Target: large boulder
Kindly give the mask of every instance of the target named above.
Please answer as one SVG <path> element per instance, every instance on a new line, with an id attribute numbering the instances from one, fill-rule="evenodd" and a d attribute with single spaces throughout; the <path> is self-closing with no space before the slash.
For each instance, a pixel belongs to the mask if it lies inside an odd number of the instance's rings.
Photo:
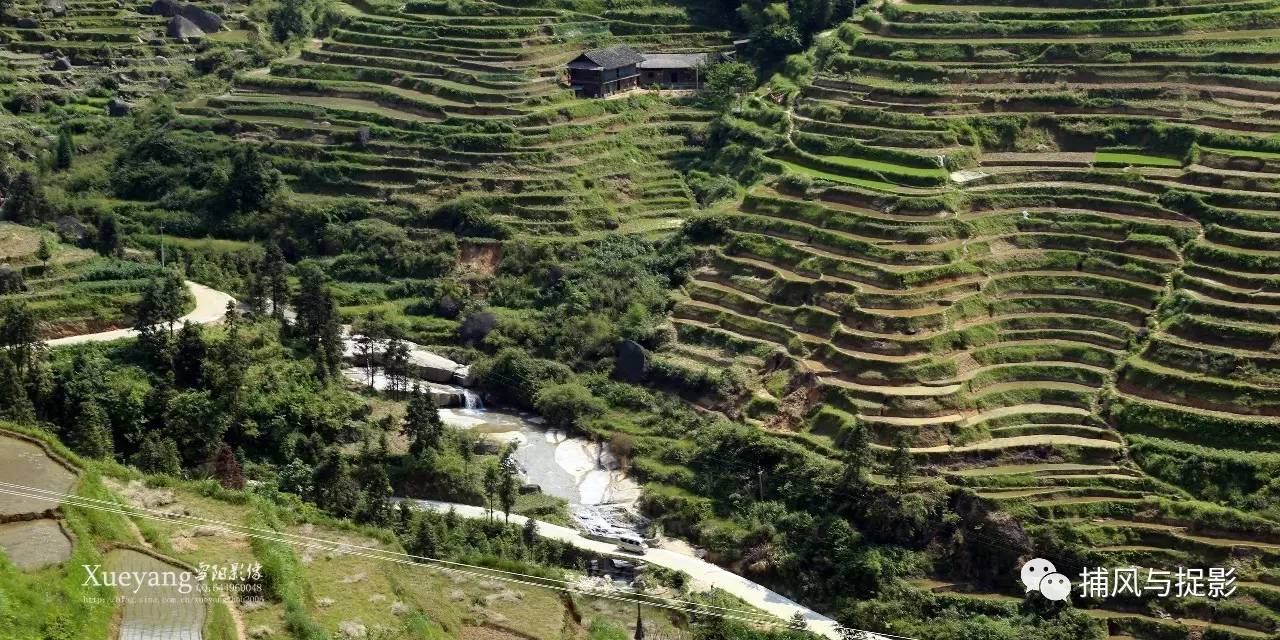
<path id="1" fill-rule="evenodd" d="M 172 17 L 178 15 L 181 4 L 178 0 L 155 0 L 152 4 L 149 10 L 149 14 L 166 17 Z"/>
<path id="2" fill-rule="evenodd" d="M 57 17 L 64 17 L 67 13 L 67 7 L 64 0 L 45 0 L 42 4 L 44 10 Z"/>
<path id="3" fill-rule="evenodd" d="M 180 4 L 178 10 L 178 15 L 190 21 L 206 33 L 214 33 L 220 31 L 223 26 L 223 19 L 218 15 L 212 12 L 190 4 Z"/>
<path id="4" fill-rule="evenodd" d="M 33 16 L 27 16 L 20 17 L 16 22 L 16 27 L 23 29 L 37 29 L 40 25 L 39 21 Z"/>
<path id="5" fill-rule="evenodd" d="M 166 34 L 169 38 L 180 39 L 199 39 L 207 34 L 194 23 L 187 19 L 181 16 L 175 16 L 171 18 L 166 27 Z"/>
<path id="6" fill-rule="evenodd" d="M 72 69 L 72 64 L 68 57 L 62 56 L 64 57 L 58 57 L 54 62 L 52 68 L 56 71 L 68 71 Z"/>
<path id="7" fill-rule="evenodd" d="M 433 382 L 444 383 L 450 383 L 455 381 L 455 373 L 464 368 L 461 364 L 439 355 L 419 348 L 411 349 L 409 357 L 410 363 L 420 378 Z"/>
<path id="8" fill-rule="evenodd" d="M 615 364 L 615 373 L 619 379 L 627 382 L 636 383 L 642 382 L 647 375 L 649 363 L 649 355 L 643 346 L 631 340 L 626 340 L 619 346 Z"/>
<path id="9" fill-rule="evenodd" d="M 126 117 L 131 111 L 132 106 L 119 98 L 113 98 L 107 105 L 107 112 L 110 117 Z"/>

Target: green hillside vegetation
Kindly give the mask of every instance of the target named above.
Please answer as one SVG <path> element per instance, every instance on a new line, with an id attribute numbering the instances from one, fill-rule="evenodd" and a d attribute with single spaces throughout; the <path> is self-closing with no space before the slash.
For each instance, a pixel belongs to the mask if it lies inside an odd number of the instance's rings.
<path id="1" fill-rule="evenodd" d="M 16 26 L 20 7 L 3 23 L 2 128 L 14 141 L 0 152 L 5 333 L 0 412 L 58 436 L 83 457 L 133 465 L 179 494 L 178 504 L 414 550 L 422 523 L 396 524 L 386 506 L 391 491 L 485 505 L 484 470 L 505 468 L 498 454 L 469 458 L 470 440 L 455 430 L 414 443 L 402 431 L 411 397 L 352 393 L 340 383 L 338 324 L 377 327 L 468 364 L 487 403 L 540 413 L 551 424 L 609 442 L 644 488 L 642 507 L 665 531 L 707 548 L 708 557 L 855 627 L 918 638 L 1220 640 L 1280 634 L 1280 529 L 1277 271 L 1280 266 L 1280 125 L 1275 117 L 1278 11 L 1272 2 L 885 2 L 689 3 L 502 0 L 247 4 L 236 27 L 195 43 L 134 38 L 157 22 L 135 10 L 73 1 L 68 12 L 94 48 Z M 279 572 L 308 574 L 309 590 L 286 580 L 259 622 L 301 638 L 356 616 L 429 637 L 455 635 L 492 614 L 520 636 L 616 635 L 627 615 L 599 624 L 486 602 L 484 613 L 404 587 L 394 573 L 366 573 L 424 614 L 395 619 L 373 602 L 313 607 L 335 576 L 258 543 L 235 551 L 273 557 Z M 645 52 L 725 51 L 742 34 L 763 86 L 746 96 L 633 93 L 610 100 L 581 100 L 561 81 L 561 66 L 585 48 L 623 43 Z M 1016 569 L 1038 555 L 1075 578 L 1087 566 L 1232 567 L 1241 587 L 1230 599 L 1079 598 L 1059 607 L 1023 593 Z M 150 332 L 135 343 L 33 353 L 35 339 L 174 317 L 142 304 L 185 276 L 246 301 L 245 317 L 222 327 Z M 447 553 L 570 568 L 565 549 L 530 548 L 497 527 L 462 531 Z M 72 85 L 51 79 L 42 52 L 79 50 Z M 563 520 L 563 505 L 532 496 L 515 508 Z M 107 61 L 118 54 L 139 84 L 114 85 Z M 128 117 L 107 118 L 105 104 L 119 95 L 134 104 Z M 167 61 L 154 75 L 133 69 L 159 54 Z M 246 498 L 236 477 L 268 487 Z M 87 611 L 81 629 L 102 623 L 103 611 Z M 157 548 L 180 531 L 155 532 Z"/>

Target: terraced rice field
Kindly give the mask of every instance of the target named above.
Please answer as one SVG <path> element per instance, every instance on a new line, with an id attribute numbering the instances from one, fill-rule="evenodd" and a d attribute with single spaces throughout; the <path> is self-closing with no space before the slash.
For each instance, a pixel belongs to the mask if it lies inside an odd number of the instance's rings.
<path id="1" fill-rule="evenodd" d="M 1280 583 L 1280 524 L 1231 509 L 1195 503 L 1178 475 L 1153 478 L 1128 452 L 1135 436 L 1158 452 L 1196 444 L 1228 456 L 1280 450 L 1280 279 L 1280 147 L 1274 140 L 1280 54 L 1275 3 L 1117 2 L 1102 8 L 1012 0 L 985 5 L 963 2 L 886 2 L 828 36 L 836 41 L 808 84 L 780 105 L 758 100 L 740 116 L 785 138 L 769 152 L 783 178 L 753 190 L 727 220 L 729 229 L 674 310 L 682 347 L 713 366 L 758 362 L 777 351 L 815 374 L 823 407 L 808 425 L 781 423 L 837 450 L 850 424 L 861 423 L 884 452 L 904 433 L 921 468 L 1009 508 L 1033 534 L 1069 522 L 1092 544 L 1091 565 L 1230 566 L 1261 585 Z M 1280 601 L 1236 595 L 1251 608 L 1238 619 L 1186 604 L 1183 627 L 1140 606 L 1112 612 L 1113 603 L 1090 603 L 1116 636 L 1183 637 L 1191 628 L 1213 626 L 1226 637 L 1261 637 L 1280 629 Z"/>
<path id="2" fill-rule="evenodd" d="M 152 95 L 170 87 L 177 87 L 192 75 L 190 60 L 216 46 L 231 46 L 224 38 L 184 41 L 166 36 L 167 17 L 149 14 L 150 1 L 66 0 L 64 10 L 56 10 L 51 2 L 23 0 L 15 3 L 10 13 L 25 20 L 0 27 L 0 40 L 6 50 L 0 54 L 0 70 L 8 70 L 13 76 L 0 82 L 0 93 L 39 95 L 46 99 L 68 100 L 84 113 L 105 114 L 107 100 L 103 93 L 118 90 L 121 100 L 130 101 Z M 224 36 L 242 32 L 228 31 L 217 35 Z M 65 58 L 66 66 L 59 64 L 59 58 Z"/>
<path id="3" fill-rule="evenodd" d="M 36 488 L 59 493 L 69 493 L 75 482 L 76 475 L 66 467 L 51 458 L 42 447 L 28 440 L 10 435 L 0 435 L 0 482 Z M 54 498 L 46 498 L 9 495 L 0 495 L 0 521 L 9 521 L 17 519 L 28 519 L 32 516 L 50 513 L 57 507 L 60 501 Z"/>
<path id="4" fill-rule="evenodd" d="M 0 263 L 22 274 L 23 290 L 0 293 L 0 302 L 23 302 L 39 322 L 43 338 L 55 338 L 133 326 L 133 309 L 150 279 L 162 273 L 158 267 L 120 259 L 99 256 L 92 251 L 54 242 L 53 255 L 46 264 L 35 256 L 42 235 L 52 240 L 54 234 L 10 223 L 0 223 L 0 243 L 6 255 L 0 255 Z"/>
<path id="5" fill-rule="evenodd" d="M 451 4 L 448 11 L 436 2 L 342 4 L 346 19 L 326 38 L 309 43 L 298 55 L 236 78 L 229 92 L 181 106 L 186 126 L 221 131 L 242 138 L 267 140 L 265 148 L 297 193 L 312 200 L 351 195 L 387 198 L 430 206 L 462 196 L 480 203 L 498 220 L 527 235 L 575 238 L 608 229 L 643 232 L 670 229 L 695 206 L 676 167 L 695 150 L 693 141 L 704 133 L 711 114 L 679 102 L 639 94 L 606 101 L 581 100 L 561 84 L 562 65 L 586 47 L 583 38 L 591 33 L 650 52 L 725 50 L 731 42 L 728 33 L 695 26 L 682 14 L 639 17 L 621 11 L 599 16 L 514 2 L 471 1 Z"/>

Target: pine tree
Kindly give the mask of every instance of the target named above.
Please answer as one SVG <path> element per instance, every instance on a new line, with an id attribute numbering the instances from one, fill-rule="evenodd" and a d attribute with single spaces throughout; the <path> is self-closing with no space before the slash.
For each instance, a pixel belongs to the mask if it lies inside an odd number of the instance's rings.
<path id="1" fill-rule="evenodd" d="M 498 489 L 498 499 L 504 512 L 505 521 L 509 523 L 510 515 L 518 497 L 519 486 L 518 471 L 514 456 L 517 445 L 513 442 L 504 450 L 500 460 L 501 474 Z"/>
<path id="2" fill-rule="evenodd" d="M 59 131 L 55 153 L 54 166 L 55 170 L 66 170 L 71 168 L 75 151 L 74 142 L 69 127 L 63 126 Z"/>
<path id="3" fill-rule="evenodd" d="M 532 548 L 536 542 L 538 537 L 538 524 L 536 520 L 530 517 L 526 519 L 522 529 L 522 539 L 526 547 Z"/>
<path id="4" fill-rule="evenodd" d="M 408 389 L 408 381 L 410 374 L 410 351 L 405 342 L 393 336 L 387 342 L 384 358 L 384 372 L 387 378 L 388 390 L 393 393 L 405 393 Z"/>
<path id="5" fill-rule="evenodd" d="M 118 256 L 121 251 L 121 233 L 118 221 L 114 215 L 106 215 L 99 218 L 97 229 L 96 248 L 99 254 L 111 257 Z"/>
<path id="6" fill-rule="evenodd" d="M 263 283 L 264 294 L 270 301 L 272 315 L 278 319 L 283 319 L 284 311 L 289 299 L 289 286 L 287 276 L 288 267 L 282 251 L 277 243 L 273 242 L 268 245 L 259 270 Z"/>
<path id="7" fill-rule="evenodd" d="M 337 375 L 343 349 L 341 326 L 336 304 L 329 289 L 326 277 L 317 265 L 311 262 L 303 262 L 299 268 L 299 290 L 295 299 L 298 327 L 298 331 L 317 358 L 317 372 L 326 378 Z"/>
<path id="8" fill-rule="evenodd" d="M 221 447 L 215 461 L 214 470 L 214 476 L 224 488 L 239 490 L 244 488 L 246 484 L 241 465 L 230 445 L 224 442 Z"/>
<path id="9" fill-rule="evenodd" d="M 372 524 L 385 524 L 388 520 L 390 515 L 392 491 L 389 478 L 384 465 L 375 457 L 361 469 L 361 480 L 363 499 L 357 518 L 361 522 Z"/>
<path id="10" fill-rule="evenodd" d="M 354 514 L 359 506 L 361 498 L 359 486 L 351 476 L 349 465 L 335 447 L 329 447 L 322 455 L 320 463 L 315 470 L 312 481 L 317 505 L 339 517 L 348 517 Z"/>
<path id="11" fill-rule="evenodd" d="M 42 220 L 48 211 L 47 202 L 42 188 L 36 176 L 32 172 L 24 170 L 18 174 L 9 187 L 7 195 L 0 212 L 3 218 L 19 224 L 26 224 Z"/>
<path id="12" fill-rule="evenodd" d="M 10 356 L 5 350 L 0 350 L 0 417 L 6 418 L 18 421 L 28 421 L 34 417 L 34 407 L 29 398 L 22 381 L 22 377 Z"/>
<path id="13" fill-rule="evenodd" d="M 180 388 L 203 388 L 205 381 L 205 361 L 208 350 L 201 325 L 185 322 L 179 331 L 177 336 L 174 359 L 174 366 L 175 384 Z"/>
<path id="14" fill-rule="evenodd" d="M 36 253 L 36 257 L 46 266 L 54 254 L 54 248 L 55 244 L 49 235 L 42 234 L 40 240 Z"/>
<path id="15" fill-rule="evenodd" d="M 444 426 L 435 403 L 429 393 L 423 392 L 419 385 L 415 385 L 410 398 L 401 431 L 410 441 L 409 453 L 415 457 L 422 457 L 427 450 L 439 450 L 444 432 Z"/>
<path id="16" fill-rule="evenodd" d="M 67 438 L 69 443 L 76 452 L 89 458 L 107 458 L 113 453 L 112 433 L 106 412 L 97 401 L 90 399 L 81 402 L 78 415 L 73 424 Z"/>
<path id="17" fill-rule="evenodd" d="M 216 349 L 217 379 L 215 386 L 216 395 L 227 405 L 230 415 L 237 416 L 245 380 L 250 362 L 250 355 L 241 333 L 242 322 L 233 302 L 228 302 L 224 323 L 226 328 L 225 336 Z"/>
<path id="18" fill-rule="evenodd" d="M 222 191 L 223 203 L 232 211 L 239 213 L 247 213 L 267 209 L 274 203 L 282 188 L 283 182 L 280 172 L 273 167 L 268 157 L 259 151 L 256 146 L 246 145 L 241 147 L 232 164 L 232 170 Z"/>
<path id="19" fill-rule="evenodd" d="M 421 556 L 429 558 L 434 558 L 438 557 L 439 551 L 439 535 L 429 518 L 423 518 L 419 521 L 414 543 L 415 554 Z"/>
<path id="20" fill-rule="evenodd" d="M 134 464 L 144 472 L 176 476 L 181 475 L 182 469 L 176 443 L 171 439 L 154 432 L 146 434 L 141 444 L 138 452 L 134 457 Z"/>
<path id="21" fill-rule="evenodd" d="M 493 465 L 489 465 L 485 469 L 483 485 L 486 501 L 486 506 L 490 520 L 492 520 L 494 507 L 501 487 L 501 472 L 497 466 Z"/>
<path id="22" fill-rule="evenodd" d="M 33 367 L 44 346 L 39 337 L 39 327 L 35 317 L 24 301 L 0 302 L 0 349 L 7 351 L 14 365 L 20 373 L 25 375 Z"/>
<path id="23" fill-rule="evenodd" d="M 899 430 L 895 438 L 895 446 L 890 461 L 890 468 L 891 476 L 899 487 L 904 487 L 915 470 L 914 463 L 909 448 L 909 440 L 905 431 Z"/>

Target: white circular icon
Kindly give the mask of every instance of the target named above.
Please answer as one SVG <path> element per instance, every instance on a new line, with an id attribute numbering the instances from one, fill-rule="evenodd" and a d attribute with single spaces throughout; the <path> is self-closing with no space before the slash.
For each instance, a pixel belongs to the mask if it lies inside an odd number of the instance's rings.
<path id="1" fill-rule="evenodd" d="M 1056 568 L 1050 561 L 1039 558 L 1035 558 L 1024 564 L 1021 570 L 1021 580 L 1026 587 L 1027 592 L 1039 590 L 1041 581 L 1047 575 L 1056 573 Z"/>
<path id="2" fill-rule="evenodd" d="M 1039 590 L 1044 597 L 1051 601 L 1065 601 L 1071 593 L 1071 584 L 1069 579 L 1061 573 L 1050 573 L 1042 578 L 1039 586 Z"/>

